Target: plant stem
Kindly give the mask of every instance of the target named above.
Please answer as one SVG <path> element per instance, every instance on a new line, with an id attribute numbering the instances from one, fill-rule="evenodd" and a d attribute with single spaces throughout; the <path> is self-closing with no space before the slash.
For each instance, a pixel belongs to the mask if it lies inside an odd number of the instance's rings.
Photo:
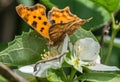
<path id="1" fill-rule="evenodd" d="M 73 82 L 73 79 L 75 75 L 76 71 L 73 67 L 72 70 L 72 71 L 69 78 L 69 82 Z"/>
<path id="2" fill-rule="evenodd" d="M 108 50 L 107 54 L 105 58 L 104 64 L 108 64 L 107 63 L 109 59 L 111 54 L 114 41 L 114 39 L 117 33 L 116 30 L 113 30 L 112 35 L 110 41 Z"/>
<path id="3" fill-rule="evenodd" d="M 111 14 L 112 22 L 112 33 L 109 45 L 107 54 L 106 55 L 104 62 L 104 64 L 108 64 L 107 63 L 111 55 L 112 49 L 113 48 L 114 40 L 118 31 L 118 29 L 116 29 L 115 20 L 113 14 Z"/>
<path id="4" fill-rule="evenodd" d="M 61 72 L 64 78 L 63 78 L 65 82 L 68 80 L 64 71 L 62 67 L 61 69 Z"/>

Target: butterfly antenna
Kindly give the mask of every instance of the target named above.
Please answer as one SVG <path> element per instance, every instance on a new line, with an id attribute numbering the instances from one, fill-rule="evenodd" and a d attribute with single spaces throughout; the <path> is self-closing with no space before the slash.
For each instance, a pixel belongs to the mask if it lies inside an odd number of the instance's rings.
<path id="1" fill-rule="evenodd" d="M 85 21 L 88 22 L 94 18 L 92 17 L 88 19 Z"/>

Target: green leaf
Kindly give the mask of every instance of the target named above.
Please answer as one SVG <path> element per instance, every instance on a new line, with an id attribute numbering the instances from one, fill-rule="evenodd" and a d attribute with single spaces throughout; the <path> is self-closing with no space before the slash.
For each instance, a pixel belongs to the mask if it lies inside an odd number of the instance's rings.
<path id="1" fill-rule="evenodd" d="M 89 22 L 87 23 L 83 26 L 81 26 L 88 30 L 94 30 L 99 28 L 104 25 L 108 22 L 109 19 L 110 21 L 110 16 L 108 12 L 104 8 L 93 3 L 92 1 L 88 0 L 58 0 L 60 1 L 54 0 L 50 0 L 51 3 L 56 5 L 58 8 L 62 9 L 66 7 L 67 6 L 68 6 L 70 7 L 70 11 L 75 14 L 79 17 L 85 19 L 89 19 L 87 18 L 93 17 L 93 19 Z"/>
<path id="2" fill-rule="evenodd" d="M 17 0 L 20 4 L 29 5 L 33 5 L 34 1 L 33 3 L 33 0 Z"/>
<path id="3" fill-rule="evenodd" d="M 55 5 L 51 3 L 50 4 L 50 0 L 38 0 L 41 2 L 45 5 L 50 9 L 54 6 L 57 6 Z"/>
<path id="4" fill-rule="evenodd" d="M 12 42 L 8 43 L 8 48 L 7 48 L 1 52 L 0 53 L 0 62 L 1 62 L 12 65 L 21 65 L 32 64 L 41 59 L 41 53 L 43 53 L 44 49 L 47 49 L 47 46 L 44 44 L 46 44 L 46 40 L 42 38 L 41 38 L 39 34 L 35 32 L 32 32 L 28 33 L 24 33 L 20 36 L 17 36 Z"/>
<path id="5" fill-rule="evenodd" d="M 0 52 L 0 62 L 1 62 L 11 65 L 23 65 L 32 64 L 41 59 L 40 55 L 43 53 L 44 49 L 47 49 L 46 42 L 46 40 L 42 38 L 41 38 L 39 34 L 35 32 L 31 32 L 29 33 L 24 33 L 20 36 L 16 37 L 14 41 L 13 41 L 8 44 L 8 48 L 7 48 L 4 50 Z M 77 30 L 73 36 L 70 37 L 73 39 L 71 39 L 73 42 L 80 38 L 89 37 L 93 38 L 95 39 L 94 35 L 89 31 L 86 31 L 81 28 L 78 30 Z"/>
<path id="6" fill-rule="evenodd" d="M 63 76 L 61 73 L 61 71 L 52 69 L 49 69 L 48 74 L 49 75 L 47 79 L 51 82 L 65 82 L 62 80 Z"/>
<path id="7" fill-rule="evenodd" d="M 0 77 L 0 82 L 8 82 L 6 79 L 1 76 Z"/>
<path id="8" fill-rule="evenodd" d="M 120 75 L 118 74 L 107 73 L 97 72 L 94 72 L 90 73 L 86 73 L 80 76 L 79 77 L 80 80 L 86 81 L 99 82 L 120 82 Z"/>
<path id="9" fill-rule="evenodd" d="M 115 12 L 117 9 L 118 11 L 119 3 L 120 5 L 120 0 L 90 0 L 102 6 L 110 13 Z"/>
<path id="10" fill-rule="evenodd" d="M 71 40 L 73 43 L 77 41 L 79 39 L 86 38 L 87 37 L 92 38 L 97 41 L 97 40 L 94 35 L 93 35 L 91 31 L 87 31 L 82 28 L 80 28 L 77 30 L 76 31 L 71 37 Z"/>

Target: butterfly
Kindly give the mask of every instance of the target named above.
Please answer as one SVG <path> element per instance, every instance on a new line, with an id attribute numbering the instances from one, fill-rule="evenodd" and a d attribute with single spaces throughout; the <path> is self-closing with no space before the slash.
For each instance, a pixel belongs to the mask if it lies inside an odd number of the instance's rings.
<path id="1" fill-rule="evenodd" d="M 69 7 L 67 7 L 63 9 L 59 9 L 55 7 L 54 7 L 48 12 L 48 16 L 46 16 L 46 10 L 45 6 L 44 6 L 41 4 L 37 4 L 33 6 L 25 6 L 21 4 L 16 7 L 16 10 L 19 16 L 26 22 L 35 30 L 39 33 L 44 37 L 48 39 L 49 39 L 50 45 L 54 46 L 57 45 L 58 45 L 58 43 L 62 42 L 65 37 L 66 33 L 67 34 L 70 36 L 77 28 L 78 30 L 78 27 L 84 24 L 89 21 L 89 19 L 87 20 L 82 19 L 71 13 Z"/>

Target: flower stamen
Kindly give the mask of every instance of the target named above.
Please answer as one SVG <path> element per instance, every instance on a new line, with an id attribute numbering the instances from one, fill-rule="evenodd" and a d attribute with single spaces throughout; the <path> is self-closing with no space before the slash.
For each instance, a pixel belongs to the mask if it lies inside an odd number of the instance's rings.
<path id="1" fill-rule="evenodd" d="M 76 58 L 72 60 L 72 64 L 76 66 L 79 66 L 80 64 L 79 60 L 80 59 Z"/>

